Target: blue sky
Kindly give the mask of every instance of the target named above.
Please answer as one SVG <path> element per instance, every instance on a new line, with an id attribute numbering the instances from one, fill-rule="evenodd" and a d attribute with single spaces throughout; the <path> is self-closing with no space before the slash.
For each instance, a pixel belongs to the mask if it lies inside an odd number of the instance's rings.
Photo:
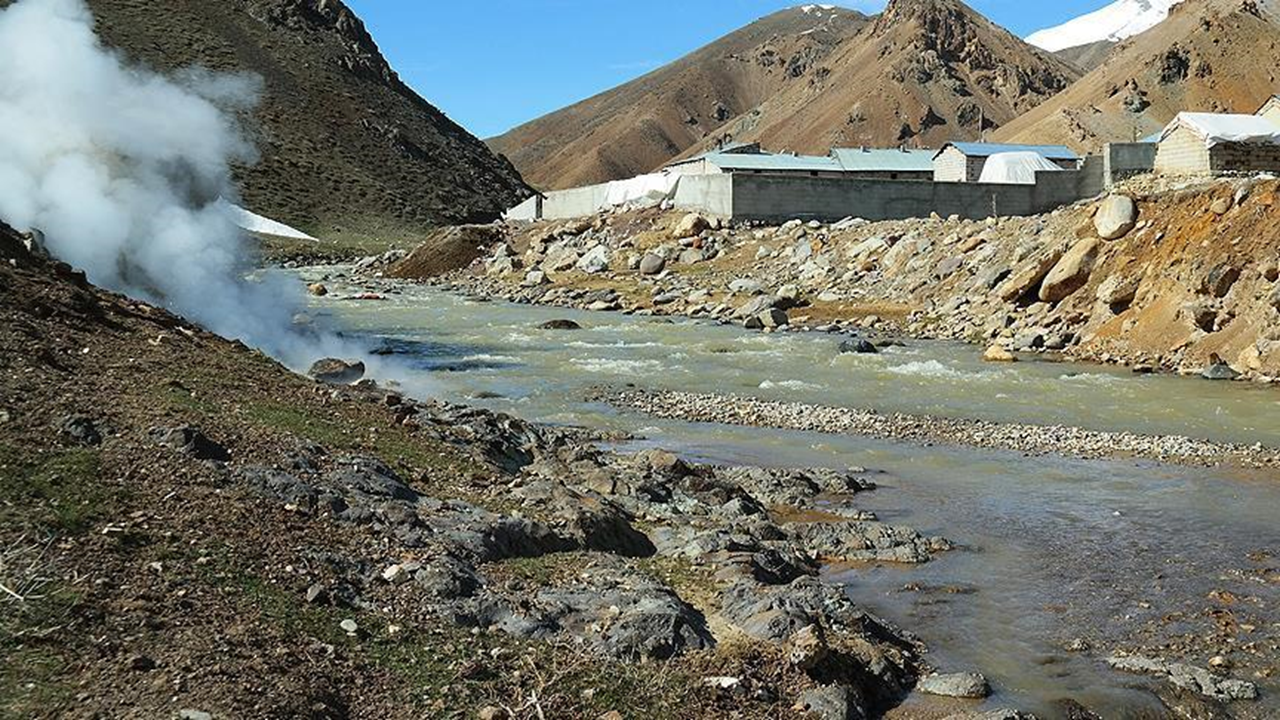
<path id="1" fill-rule="evenodd" d="M 488 137 L 632 79 L 773 11 L 803 3 L 783 0 L 489 0 L 348 0 L 348 4 L 364 19 L 389 60 L 409 85 L 477 136 Z M 969 5 L 1021 36 L 1107 5 L 1107 0 L 970 0 Z M 837 4 L 871 13 L 883 8 L 884 0 L 845 0 Z"/>

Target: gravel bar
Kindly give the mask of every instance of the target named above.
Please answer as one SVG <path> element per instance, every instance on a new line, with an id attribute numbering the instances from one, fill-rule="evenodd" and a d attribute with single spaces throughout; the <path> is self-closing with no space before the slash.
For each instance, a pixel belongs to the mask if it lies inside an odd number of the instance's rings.
<path id="1" fill-rule="evenodd" d="M 883 414 L 870 410 L 775 401 L 717 394 L 602 388 L 594 391 L 591 400 L 665 419 L 863 436 L 919 443 L 941 443 L 1015 451 L 1033 455 L 1056 455 L 1089 459 L 1143 458 L 1178 465 L 1209 467 L 1225 465 L 1258 468 L 1280 467 L 1280 449 L 1266 446 L 1220 443 L 1175 435 L 1151 435 L 1122 432 L 1095 431 L 1073 426 L 1054 425 L 1048 426 L 905 414 Z"/>

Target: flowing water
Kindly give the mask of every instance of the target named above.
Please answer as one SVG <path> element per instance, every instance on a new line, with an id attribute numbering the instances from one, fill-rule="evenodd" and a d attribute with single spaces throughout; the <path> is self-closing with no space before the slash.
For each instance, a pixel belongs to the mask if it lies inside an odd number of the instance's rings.
<path id="1" fill-rule="evenodd" d="M 858 602 L 921 636 L 931 648 L 931 661 L 945 671 L 981 670 L 998 690 L 987 706 L 1016 706 L 1054 717 L 1057 699 L 1074 698 L 1112 718 L 1153 703 L 1144 679 L 1110 672 L 1100 660 L 1114 648 L 1206 631 L 1222 611 L 1206 619 L 1206 610 L 1225 597 L 1235 621 L 1250 626 L 1234 642 L 1272 646 L 1279 622 L 1280 582 L 1269 553 L 1280 550 L 1280 479 L 1275 472 L 1178 468 L 1148 462 L 1029 458 L 1010 452 L 909 444 L 842 436 L 655 420 L 582 400 L 594 385 L 632 383 L 643 388 L 717 392 L 891 411 L 1153 433 L 1175 433 L 1223 441 L 1280 444 L 1280 390 L 1165 376 L 1136 376 L 1114 368 L 1039 362 L 1000 366 L 981 363 L 974 347 L 917 341 L 875 356 L 839 355 L 834 336 L 806 333 L 764 335 L 712 324 L 474 301 L 427 288 L 408 288 L 382 302 L 341 300 L 344 289 L 330 281 L 335 296 L 314 300 L 313 314 L 325 316 L 348 334 L 373 339 L 397 353 L 407 375 L 439 396 L 515 413 L 528 419 L 626 431 L 646 438 L 633 444 L 663 446 L 700 461 L 781 466 L 863 466 L 887 472 L 878 491 L 859 496 L 858 506 L 965 546 L 920 567 L 877 566 L 827 569 Z M 1239 672 L 1260 685 L 1263 707 L 1280 714 L 1280 684 Z M 581 331 L 540 331 L 538 324 L 559 317 L 578 321 Z M 1223 639 L 1191 658 L 1199 664 L 1233 647 Z M 1065 652 L 1072 641 L 1085 641 L 1092 651 Z M 328 270 L 303 271 L 307 280 L 320 279 Z"/>

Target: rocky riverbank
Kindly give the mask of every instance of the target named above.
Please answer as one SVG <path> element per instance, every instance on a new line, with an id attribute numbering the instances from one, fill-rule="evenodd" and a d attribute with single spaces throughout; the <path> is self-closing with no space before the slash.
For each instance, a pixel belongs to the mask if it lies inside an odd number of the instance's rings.
<path id="1" fill-rule="evenodd" d="M 1181 465 L 1200 466 L 1230 465 L 1257 468 L 1280 467 L 1280 449 L 1265 446 L 1218 443 L 1179 436 L 1094 431 L 1072 426 L 1045 426 L 920 415 L 882 414 L 867 410 L 764 400 L 715 394 L 602 388 L 591 398 L 624 409 L 667 419 L 863 436 L 917 443 L 942 443 L 1013 451 L 1035 455 L 1057 455 L 1090 459 L 1119 459 L 1140 458 Z"/>
<path id="2" fill-rule="evenodd" d="M 835 224 L 795 221 L 775 227 L 723 224 L 716 219 L 651 210 L 608 213 L 575 221 L 517 226 L 487 248 L 484 259 L 463 270 L 429 278 L 454 290 L 517 301 L 648 314 L 702 317 L 774 332 L 799 327 L 877 335 L 957 339 L 1015 354 L 1051 352 L 1074 358 L 1127 365 L 1140 372 L 1165 371 L 1271 383 L 1280 373 L 1280 257 L 1269 240 L 1280 227 L 1274 178 L 1170 182 L 1146 178 L 1131 181 L 1104 202 L 1086 201 L 1043 216 L 972 221 L 939 218 L 871 223 L 852 218 Z"/>

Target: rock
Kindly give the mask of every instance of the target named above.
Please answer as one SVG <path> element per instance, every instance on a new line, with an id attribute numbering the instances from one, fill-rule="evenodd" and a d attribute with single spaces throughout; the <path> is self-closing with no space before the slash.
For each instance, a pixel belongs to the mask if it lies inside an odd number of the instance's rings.
<path id="1" fill-rule="evenodd" d="M 842 354 L 878 354 L 879 350 L 873 343 L 861 338 L 856 338 L 851 340 L 847 340 L 840 343 L 838 351 Z"/>
<path id="2" fill-rule="evenodd" d="M 698 213 L 689 213 L 679 220 L 672 231 L 672 238 L 677 240 L 697 236 L 710 227 L 709 221 Z"/>
<path id="3" fill-rule="evenodd" d="M 996 362 L 1003 363 L 1016 362 L 1017 359 L 1015 355 L 1001 345 L 996 344 L 989 347 L 983 354 L 983 360 L 987 362 Z"/>
<path id="4" fill-rule="evenodd" d="M 1214 332 L 1218 314 L 1217 309 L 1211 304 L 1207 302 L 1197 302 L 1193 301 L 1183 305 L 1180 312 L 1192 322 L 1193 326 L 1207 333 Z"/>
<path id="5" fill-rule="evenodd" d="M 1238 379 L 1241 374 L 1232 368 L 1230 365 L 1214 356 L 1211 364 L 1202 371 L 1201 375 L 1204 379 L 1218 381 L 1230 381 Z"/>
<path id="6" fill-rule="evenodd" d="M 96 446 L 102 443 L 102 435 L 95 421 L 91 418 L 84 416 L 68 416 L 62 423 L 61 430 L 67 437 L 80 444 L 88 446 Z"/>
<path id="7" fill-rule="evenodd" d="M 1211 203 L 1210 207 L 1210 211 L 1217 216 L 1222 216 L 1228 213 L 1232 208 L 1233 204 L 1231 198 L 1218 198 Z"/>
<path id="8" fill-rule="evenodd" d="M 1241 276 L 1241 269 L 1228 263 L 1223 263 L 1210 270 L 1202 285 L 1202 291 L 1216 298 L 1224 298 Z"/>
<path id="9" fill-rule="evenodd" d="M 323 297 L 329 295 L 329 290 L 324 284 L 318 283 L 314 283 L 307 286 L 308 294 L 318 297 Z"/>
<path id="10" fill-rule="evenodd" d="M 179 720 L 213 720 L 213 715 L 209 712 L 193 709 L 183 709 L 178 712 L 177 716 Z"/>
<path id="11" fill-rule="evenodd" d="M 820 625 L 815 624 L 804 627 L 792 635 L 788 642 L 787 655 L 790 664 L 806 672 L 815 670 L 826 660 L 830 653 L 824 633 Z"/>
<path id="12" fill-rule="evenodd" d="M 348 618 L 341 621 L 339 625 L 341 629 L 349 635 L 355 635 L 359 630 L 359 626 L 355 620 Z"/>
<path id="13" fill-rule="evenodd" d="M 1020 265 L 1002 282 L 998 285 L 995 292 L 1005 302 L 1015 302 L 1028 295 L 1035 289 L 1039 287 L 1049 273 L 1063 257 L 1064 251 L 1060 248 L 1056 247 L 1035 255 Z"/>
<path id="14" fill-rule="evenodd" d="M 867 712 L 861 705 L 859 697 L 848 687 L 840 685 L 831 685 L 808 690 L 801 694 L 794 709 L 818 720 L 853 720 L 867 717 Z"/>
<path id="15" fill-rule="evenodd" d="M 1040 332 L 1036 330 L 1030 330 L 1017 335 L 1013 340 L 1012 347 L 1021 351 L 1028 351 L 1037 350 L 1045 347 L 1046 341 L 1044 335 Z"/>
<path id="16" fill-rule="evenodd" d="M 1188 665 L 1145 656 L 1120 657 L 1114 656 L 1107 661 L 1110 666 L 1118 670 L 1164 677 L 1173 685 L 1184 690 L 1221 701 L 1250 700 L 1257 697 L 1257 687 L 1250 682 L 1215 676 L 1207 670 Z"/>
<path id="17" fill-rule="evenodd" d="M 589 274 L 598 274 L 609 270 L 609 253 L 607 248 L 601 244 L 590 250 L 580 258 L 576 265 L 579 270 Z"/>
<path id="18" fill-rule="evenodd" d="M 158 666 L 155 660 L 146 655 L 136 654 L 130 657 L 128 663 L 129 670 L 140 672 L 148 672 L 154 669 Z"/>
<path id="19" fill-rule="evenodd" d="M 544 330 L 569 331 L 582 329 L 581 325 L 574 321 L 566 319 L 556 319 L 539 324 L 538 328 Z"/>
<path id="20" fill-rule="evenodd" d="M 1050 303 L 1057 303 L 1069 296 L 1087 283 L 1101 247 L 1099 240 L 1087 238 L 1076 243 L 1053 267 L 1044 280 L 1039 293 L 1039 300 Z"/>
<path id="21" fill-rule="evenodd" d="M 818 557 L 851 561 L 876 561 L 915 564 L 928 562 L 933 553 L 949 550 L 952 544 L 942 539 L 925 537 L 914 529 L 877 522 L 851 520 L 842 522 L 795 524 L 790 533 L 806 550 Z"/>
<path id="22" fill-rule="evenodd" d="M 1134 277 L 1128 277 L 1113 275 L 1102 282 L 1098 287 L 1096 294 L 1098 300 L 1114 308 L 1119 307 L 1127 307 L 1132 303 L 1136 296 L 1139 285 L 1139 279 Z"/>
<path id="23" fill-rule="evenodd" d="M 738 279 L 731 282 L 728 287 L 731 292 L 754 296 L 762 294 L 764 289 L 762 283 L 752 279 Z"/>
<path id="24" fill-rule="evenodd" d="M 1276 284 L 1271 290 L 1267 297 L 1268 304 L 1276 311 L 1280 311 L 1280 284 Z"/>
<path id="25" fill-rule="evenodd" d="M 643 275 L 650 276 L 661 274 L 665 268 L 666 264 L 666 260 L 660 255 L 653 253 L 647 253 L 641 260 L 639 266 L 639 270 Z"/>
<path id="26" fill-rule="evenodd" d="M 681 252 L 679 256 L 679 263 L 685 265 L 694 265 L 704 261 L 704 255 L 702 250 L 690 248 Z"/>
<path id="27" fill-rule="evenodd" d="M 542 269 L 554 272 L 561 272 L 569 270 L 576 266 L 580 257 L 577 250 L 562 243 L 558 243 L 549 248 L 542 263 Z"/>
<path id="28" fill-rule="evenodd" d="M 478 716 L 479 720 L 510 720 L 511 716 L 509 712 L 503 708 L 498 706 L 486 706 L 479 711 Z"/>
<path id="29" fill-rule="evenodd" d="M 921 678 L 916 687 L 918 691 L 928 694 L 949 697 L 978 699 L 987 697 L 990 693 L 990 687 L 985 677 L 977 673 L 956 673 L 954 674 L 936 674 Z"/>
<path id="30" fill-rule="evenodd" d="M 348 361 L 336 358 L 326 358 L 314 362 L 308 371 L 310 377 L 322 383 L 338 385 L 344 385 L 353 383 L 359 380 L 365 375 L 366 367 L 362 361 Z"/>
<path id="31" fill-rule="evenodd" d="M 527 287 L 536 287 L 547 284 L 548 280 L 546 273 L 541 270 L 532 270 L 527 273 L 522 284 Z"/>
<path id="32" fill-rule="evenodd" d="M 181 426 L 167 429 L 157 427 L 150 432 L 159 444 L 186 454 L 198 460 L 207 460 L 219 462 L 229 462 L 231 458 L 229 451 L 223 446 L 207 437 L 197 428 L 190 426 Z"/>
<path id="33" fill-rule="evenodd" d="M 1122 238 L 1130 232 L 1136 225 L 1138 217 L 1138 210 L 1136 204 L 1132 198 L 1122 195 L 1111 195 L 1104 200 L 1099 207 L 1094 219 L 1094 226 L 1098 236 L 1104 240 L 1116 240 Z"/>
<path id="34" fill-rule="evenodd" d="M 797 285 L 784 285 L 777 291 L 777 297 L 791 307 L 795 307 L 799 300 L 800 296 L 800 291 Z"/>
<path id="35" fill-rule="evenodd" d="M 761 295 L 753 298 L 742 305 L 734 313 L 734 317 L 741 319 L 754 317 L 771 308 L 777 307 L 779 300 L 776 296 Z"/>
<path id="36" fill-rule="evenodd" d="M 787 313 L 777 308 L 771 308 L 761 312 L 754 316 L 748 319 L 744 325 L 748 329 L 775 329 L 785 326 L 790 322 Z"/>

